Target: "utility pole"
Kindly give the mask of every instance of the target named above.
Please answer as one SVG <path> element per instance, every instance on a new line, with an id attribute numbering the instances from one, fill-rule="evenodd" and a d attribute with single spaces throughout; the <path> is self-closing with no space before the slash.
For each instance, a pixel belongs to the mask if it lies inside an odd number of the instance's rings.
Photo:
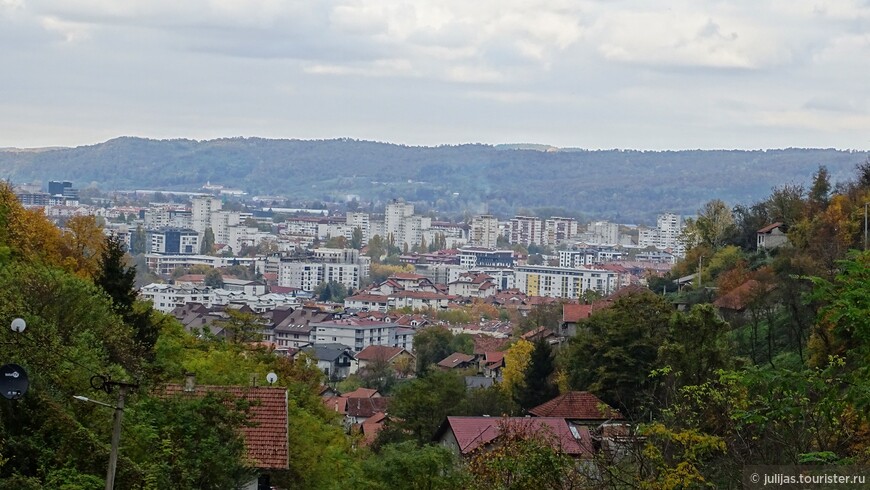
<path id="1" fill-rule="evenodd" d="M 105 490 L 114 490 L 114 482 L 117 464 L 121 431 L 121 424 L 123 413 L 125 398 L 128 386 L 124 384 L 120 384 L 117 404 L 114 408 L 113 427 L 113 431 L 111 443 L 111 449 L 107 473 Z"/>
<path id="2" fill-rule="evenodd" d="M 129 390 L 138 388 L 138 384 L 124 382 L 112 381 L 109 377 L 101 375 L 96 375 L 91 378 L 91 384 L 92 388 L 111 394 L 113 388 L 117 387 L 119 391 L 117 403 L 113 405 L 101 401 L 78 395 L 72 397 L 81 401 L 97 404 L 114 410 L 113 419 L 113 428 L 109 460 L 107 472 L 105 490 L 114 490 L 114 483 L 117 465 L 119 450 L 121 431 L 121 425 L 125 402 L 125 398 Z"/>

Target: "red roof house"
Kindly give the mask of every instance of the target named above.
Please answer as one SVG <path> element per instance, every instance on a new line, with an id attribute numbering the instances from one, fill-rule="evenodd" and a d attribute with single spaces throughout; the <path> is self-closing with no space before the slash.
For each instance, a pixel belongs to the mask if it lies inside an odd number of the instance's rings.
<path id="1" fill-rule="evenodd" d="M 162 396 L 177 396 L 202 397 L 209 393 L 226 394 L 249 402 L 249 424 L 240 428 L 245 445 L 247 458 L 255 468 L 266 470 L 289 469 L 288 430 L 288 396 L 286 388 L 223 386 L 202 385 L 189 388 L 179 384 L 170 384 L 165 386 Z"/>
<path id="2" fill-rule="evenodd" d="M 538 417 L 559 417 L 575 421 L 597 421 L 620 420 L 624 418 L 620 413 L 591 393 L 584 391 L 570 391 L 527 411 L 532 415 Z"/>
<path id="3" fill-rule="evenodd" d="M 581 458 L 588 458 L 592 456 L 593 447 L 591 435 L 586 427 L 572 425 L 565 418 L 549 417 L 530 418 L 524 417 L 447 417 L 434 438 L 460 456 L 468 455 L 477 449 L 497 444 L 505 426 L 512 426 L 521 432 L 526 431 L 542 435 L 549 439 L 554 448 L 571 456 Z"/>

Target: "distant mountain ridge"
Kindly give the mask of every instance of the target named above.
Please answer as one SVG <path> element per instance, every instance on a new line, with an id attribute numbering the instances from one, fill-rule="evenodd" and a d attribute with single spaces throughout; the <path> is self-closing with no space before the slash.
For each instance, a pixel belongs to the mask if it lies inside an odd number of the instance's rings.
<path id="1" fill-rule="evenodd" d="M 145 188 L 194 191 L 207 182 L 243 189 L 251 194 L 283 195 L 293 199 L 342 200 L 349 195 L 359 195 L 363 201 L 399 198 L 420 203 L 420 207 L 451 213 L 486 211 L 504 215 L 537 208 L 580 212 L 589 217 L 648 223 L 657 213 L 667 211 L 693 215 L 702 203 L 716 197 L 732 204 L 748 204 L 768 195 L 772 187 L 788 183 L 807 184 L 820 164 L 828 167 L 834 182 L 853 177 L 855 165 L 866 160 L 868 152 L 827 149 L 648 151 L 556 149 L 546 145 L 497 145 L 469 144 L 432 147 L 417 147 L 350 139 L 298 140 L 251 138 L 227 138 L 204 141 L 181 139 L 157 140 L 123 136 L 95 145 L 34 151 L 0 150 L 0 178 L 17 182 L 69 180 L 82 188 L 94 183 L 104 190 Z"/>

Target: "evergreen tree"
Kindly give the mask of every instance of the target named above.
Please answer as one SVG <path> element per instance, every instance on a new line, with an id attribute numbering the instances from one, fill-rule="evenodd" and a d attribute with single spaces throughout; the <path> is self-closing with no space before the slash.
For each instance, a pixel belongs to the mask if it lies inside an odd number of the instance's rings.
<path id="1" fill-rule="evenodd" d="M 539 339 L 535 343 L 527 366 L 524 373 L 524 382 L 515 392 L 515 400 L 522 409 L 527 410 L 555 398 L 558 394 L 558 388 L 552 378 L 555 368 L 552 350 L 549 344 L 544 339 Z"/>
<path id="2" fill-rule="evenodd" d="M 131 237 L 131 242 L 130 251 L 131 255 L 136 255 L 144 253 L 147 251 L 147 238 L 146 233 L 140 223 L 137 227 L 135 231 Z"/>
<path id="3" fill-rule="evenodd" d="M 137 295 L 135 288 L 135 267 L 127 267 L 125 260 L 125 245 L 118 236 L 113 234 L 105 239 L 105 246 L 100 261 L 100 267 L 94 282 L 105 291 L 111 299 L 115 311 L 123 317 L 132 311 Z"/>
<path id="4" fill-rule="evenodd" d="M 205 230 L 202 243 L 200 253 L 208 255 L 214 253 L 215 242 L 215 238 L 214 233 L 211 227 L 209 227 Z"/>
<path id="5" fill-rule="evenodd" d="M 153 349 L 159 334 L 159 327 L 152 321 L 150 305 L 137 303 L 137 293 L 135 288 L 136 266 L 127 267 L 126 263 L 125 248 L 124 244 L 118 236 L 112 235 L 107 238 L 100 258 L 99 267 L 94 282 L 111 298 L 114 311 L 129 325 L 133 328 L 135 340 L 139 346 L 143 356 L 147 360 L 153 359 Z"/>
<path id="6" fill-rule="evenodd" d="M 350 243 L 350 247 L 358 250 L 362 248 L 363 242 L 363 235 L 361 227 L 355 227 L 353 231 L 352 236 Z"/>

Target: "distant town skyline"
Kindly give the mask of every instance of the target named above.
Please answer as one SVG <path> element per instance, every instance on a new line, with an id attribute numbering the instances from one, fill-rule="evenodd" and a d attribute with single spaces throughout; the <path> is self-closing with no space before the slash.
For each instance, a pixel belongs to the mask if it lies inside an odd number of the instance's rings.
<path id="1" fill-rule="evenodd" d="M 412 145 L 529 143 L 595 149 L 744 149 L 802 147 L 870 149 L 870 89 L 863 75 L 870 72 L 870 3 L 865 1 L 817 2 L 800 0 L 761 2 L 671 1 L 667 2 L 562 0 L 438 1 L 339 0 L 306 2 L 206 0 L 170 1 L 52 0 L 0 0 L 0 62 L 5 70 L 0 85 L 0 147 L 74 146 L 98 143 L 119 136 L 207 139 L 241 136 L 311 139 L 351 138 Z"/>

